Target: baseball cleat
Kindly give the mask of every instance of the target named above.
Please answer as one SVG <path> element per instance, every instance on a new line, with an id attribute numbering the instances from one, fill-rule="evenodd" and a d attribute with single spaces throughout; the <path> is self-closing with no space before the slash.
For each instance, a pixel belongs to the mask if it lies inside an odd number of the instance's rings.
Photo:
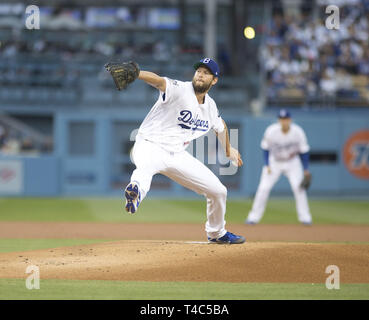
<path id="1" fill-rule="evenodd" d="M 257 222 L 250 220 L 245 220 L 245 224 L 252 225 L 256 225 L 257 223 Z"/>
<path id="2" fill-rule="evenodd" d="M 126 187 L 125 192 L 126 203 L 125 208 L 128 213 L 133 214 L 137 211 L 139 205 L 141 200 L 141 195 L 137 184 L 133 183 L 131 183 Z"/>
<path id="3" fill-rule="evenodd" d="M 211 243 L 226 244 L 241 244 L 245 242 L 247 240 L 242 236 L 238 236 L 229 232 L 228 231 L 225 235 L 219 238 L 214 238 L 212 239 L 208 237 L 208 241 Z"/>

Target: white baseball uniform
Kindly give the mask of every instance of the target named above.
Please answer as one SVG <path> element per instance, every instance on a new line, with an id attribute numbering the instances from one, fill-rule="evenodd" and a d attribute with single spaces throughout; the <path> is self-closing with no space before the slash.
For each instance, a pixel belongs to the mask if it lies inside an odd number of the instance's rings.
<path id="1" fill-rule="evenodd" d="M 187 188 L 205 196 L 207 200 L 207 221 L 205 227 L 208 237 L 213 238 L 222 237 L 226 232 L 224 219 L 226 208 L 227 189 L 213 172 L 201 162 L 185 151 L 191 141 L 205 134 L 211 129 L 221 133 L 224 129 L 224 124 L 213 99 L 206 93 L 204 104 L 199 104 L 191 82 L 184 82 L 166 78 L 166 92 L 160 92 L 158 99 L 140 126 L 131 156 L 136 168 L 131 175 L 131 181 L 138 184 L 141 194 L 141 200 L 145 197 L 150 188 L 152 177 L 159 172 Z"/>
<path id="2" fill-rule="evenodd" d="M 279 179 L 281 174 L 284 174 L 288 179 L 295 197 L 298 220 L 302 223 L 306 223 L 310 224 L 312 220 L 308 204 L 306 190 L 299 186 L 303 178 L 303 167 L 299 155 L 309 151 L 309 147 L 306 136 L 302 128 L 296 124 L 291 123 L 290 129 L 287 133 L 283 133 L 280 123 L 276 123 L 269 126 L 265 132 L 261 144 L 261 149 L 269 151 L 269 166 L 272 172 L 268 174 L 267 166 L 263 166 L 260 182 L 254 200 L 252 208 L 248 215 L 247 222 L 252 223 L 258 223 L 261 219 L 264 213 L 267 201 L 271 190 L 274 185 Z"/>

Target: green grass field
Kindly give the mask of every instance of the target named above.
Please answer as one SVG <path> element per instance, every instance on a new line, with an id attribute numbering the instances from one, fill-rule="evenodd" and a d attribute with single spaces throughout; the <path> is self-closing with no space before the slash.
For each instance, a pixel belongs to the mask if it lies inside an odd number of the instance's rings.
<path id="1" fill-rule="evenodd" d="M 0 202 L 0 221 L 49 221 L 100 222 L 121 222 L 140 223 L 144 222 L 157 223 L 203 223 L 205 219 L 206 202 L 202 200 L 177 200 L 147 199 L 141 204 L 139 214 L 133 216 L 125 214 L 123 200 L 116 198 L 85 198 L 81 199 L 67 198 L 2 198 Z M 315 224 L 354 224 L 369 225 L 369 201 L 347 201 L 335 199 L 333 200 L 310 200 L 310 207 L 313 218 Z M 290 199 L 273 199 L 269 202 L 264 216 L 261 223 L 268 224 L 293 224 L 297 222 L 294 200 Z M 226 221 L 232 223 L 243 223 L 252 205 L 252 200 L 233 200 L 227 202 L 227 208 Z"/>
<path id="2" fill-rule="evenodd" d="M 112 241 L 108 239 L 0 239 L 0 252 L 12 252 L 33 250 L 37 250 L 53 248 L 68 246 L 74 246 L 88 244 L 94 244 L 108 241 Z"/>
<path id="3" fill-rule="evenodd" d="M 41 276 L 40 290 L 26 290 L 24 279 L 0 279 L 0 300 L 35 299 L 134 299 L 138 300 L 155 299 L 175 300 L 180 299 L 188 300 L 195 299 L 223 299 L 227 300 L 250 299 L 369 299 L 369 284 L 341 284 L 340 290 L 327 290 L 324 284 L 264 283 L 168 282 L 130 282 L 114 281 L 44 280 Z M 0 221 L 25 221 L 40 222 L 49 221 L 139 223 L 145 222 L 158 223 L 205 223 L 205 201 L 197 200 L 174 200 L 147 199 L 142 203 L 139 214 L 132 216 L 123 213 L 123 201 L 118 198 L 13 198 L 1 198 L 0 203 Z M 336 224 L 369 225 L 369 201 L 346 201 L 337 199 L 323 200 L 309 200 L 314 224 Z M 0 252 L 23 251 L 104 242 L 110 239 L 0 239 Z M 270 199 L 262 224 L 297 224 L 295 208 L 293 199 Z M 251 207 L 252 200 L 235 200 L 227 202 L 227 223 L 242 223 Z"/>
<path id="4" fill-rule="evenodd" d="M 328 290 L 324 284 L 266 283 L 252 283 L 192 282 L 147 282 L 135 281 L 125 282 L 121 281 L 85 280 L 40 280 L 40 289 L 28 290 L 25 286 L 25 281 L 21 279 L 0 279 L 0 299 L 59 299 L 75 299 L 82 300 L 87 299 L 112 300 L 110 299 L 139 300 L 161 299 L 170 300 L 210 300 L 214 299 L 227 300 L 241 300 L 250 299 L 254 300 L 265 299 L 287 300 L 306 299 L 334 299 L 357 300 L 368 296 L 369 284 L 341 284 L 339 290 Z"/>

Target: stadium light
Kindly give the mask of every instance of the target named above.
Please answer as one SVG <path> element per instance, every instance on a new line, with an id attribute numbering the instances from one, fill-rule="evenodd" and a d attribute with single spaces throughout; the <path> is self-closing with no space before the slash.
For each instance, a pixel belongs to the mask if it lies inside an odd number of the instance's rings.
<path id="1" fill-rule="evenodd" d="M 255 36 L 255 32 L 254 28 L 253 28 L 249 26 L 247 27 L 245 27 L 244 30 L 244 36 L 248 39 L 253 39 Z"/>

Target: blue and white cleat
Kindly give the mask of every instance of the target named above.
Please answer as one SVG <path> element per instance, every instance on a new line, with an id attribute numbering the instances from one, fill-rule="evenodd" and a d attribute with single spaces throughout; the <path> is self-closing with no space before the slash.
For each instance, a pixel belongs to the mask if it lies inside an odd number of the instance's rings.
<path id="1" fill-rule="evenodd" d="M 238 236 L 229 232 L 228 231 L 225 235 L 217 239 L 215 238 L 212 239 L 208 237 L 208 241 L 211 243 L 226 244 L 241 244 L 245 242 L 247 240 L 242 236 Z"/>
<path id="2" fill-rule="evenodd" d="M 248 220 L 245 220 L 245 224 L 250 225 L 256 225 L 257 223 L 257 222 L 250 220 L 246 219 Z"/>
<path id="3" fill-rule="evenodd" d="M 125 192 L 126 203 L 125 208 L 128 213 L 132 214 L 136 213 L 137 210 L 141 200 L 141 195 L 137 184 L 133 183 L 131 183 L 126 187 Z"/>

